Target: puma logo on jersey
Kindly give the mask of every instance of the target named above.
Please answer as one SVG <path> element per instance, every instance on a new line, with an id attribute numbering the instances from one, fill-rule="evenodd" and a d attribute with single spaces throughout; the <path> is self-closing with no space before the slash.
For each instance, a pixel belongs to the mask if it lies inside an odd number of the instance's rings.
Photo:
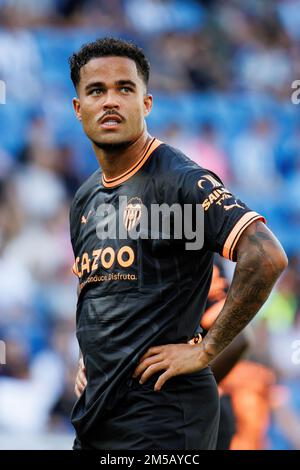
<path id="1" fill-rule="evenodd" d="M 244 208 L 246 207 L 242 206 L 236 202 L 235 203 L 227 206 L 223 205 L 225 206 L 223 206 L 226 211 L 227 211 L 233 208 L 233 207 L 237 207 L 242 209 L 246 209 Z"/>
<path id="2" fill-rule="evenodd" d="M 84 224 L 86 224 L 88 221 L 89 217 L 92 212 L 92 210 L 90 210 L 87 215 L 86 218 L 83 214 L 81 218 L 81 223 Z"/>

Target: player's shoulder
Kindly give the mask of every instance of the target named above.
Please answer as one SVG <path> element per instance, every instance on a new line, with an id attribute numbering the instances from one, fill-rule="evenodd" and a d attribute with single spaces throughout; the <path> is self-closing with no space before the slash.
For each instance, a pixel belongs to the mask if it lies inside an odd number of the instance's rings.
<path id="1" fill-rule="evenodd" d="M 219 176 L 217 175 L 209 169 L 202 167 L 192 160 L 179 149 L 165 143 L 163 143 L 159 148 L 158 161 L 159 169 L 161 174 L 164 175 L 172 176 L 173 181 L 184 181 L 191 182 L 194 180 L 198 180 L 203 177 L 207 176 L 212 182 L 214 178 L 214 182 L 215 186 L 223 186 L 223 183 Z"/>
<path id="2" fill-rule="evenodd" d="M 87 196 L 89 196 L 93 188 L 98 185 L 101 180 L 102 171 L 99 167 L 95 172 L 90 175 L 81 185 L 77 190 L 75 194 L 71 203 L 71 210 L 77 206 L 82 204 Z"/>
<path id="3" fill-rule="evenodd" d="M 158 149 L 159 162 L 161 166 L 167 170 L 176 171 L 185 171 L 192 167 L 196 167 L 201 168 L 179 149 L 168 144 L 163 142 Z"/>

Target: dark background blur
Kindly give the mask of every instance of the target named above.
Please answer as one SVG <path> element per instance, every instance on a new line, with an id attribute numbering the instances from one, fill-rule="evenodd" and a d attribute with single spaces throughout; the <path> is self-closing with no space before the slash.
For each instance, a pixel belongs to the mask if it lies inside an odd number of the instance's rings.
<path id="1" fill-rule="evenodd" d="M 211 169 L 222 177 L 226 185 L 253 209 L 264 214 L 270 227 L 281 241 L 289 257 L 289 267 L 267 304 L 253 322 L 255 344 L 250 353 L 252 359 L 271 368 L 276 379 L 270 391 L 264 448 L 283 449 L 300 449 L 300 320 L 299 301 L 300 245 L 300 105 L 292 103 L 292 82 L 300 78 L 300 0 L 201 0 L 43 0 L 0 0 L 0 78 L 6 85 L 6 104 L 0 104 L 0 337 L 6 344 L 6 365 L 0 365 L 0 448 L 69 448 L 74 434 L 69 421 L 69 413 L 75 399 L 73 391 L 78 352 L 75 333 L 76 281 L 70 270 L 73 260 L 69 237 L 68 212 L 71 199 L 78 186 L 97 166 L 91 147 L 74 116 L 71 102 L 74 92 L 69 76 L 67 58 L 85 42 L 107 35 L 133 40 L 143 47 L 152 65 L 150 91 L 154 96 L 154 110 L 147 120 L 150 133 L 183 151 L 202 166 Z M 225 263 L 229 277 L 234 267 L 232 263 Z"/>

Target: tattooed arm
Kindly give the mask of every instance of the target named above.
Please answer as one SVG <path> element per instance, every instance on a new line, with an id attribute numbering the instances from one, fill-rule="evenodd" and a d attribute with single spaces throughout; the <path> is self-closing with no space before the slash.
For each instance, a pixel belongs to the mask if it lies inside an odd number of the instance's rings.
<path id="1" fill-rule="evenodd" d="M 243 233 L 237 245 L 236 251 L 237 255 L 237 263 L 233 279 L 224 305 L 221 312 L 202 342 L 196 345 L 184 344 L 170 344 L 150 348 L 141 359 L 134 373 L 134 377 L 140 376 L 140 382 L 144 383 L 150 376 L 160 371 L 164 371 L 157 380 L 154 388 L 158 391 L 169 378 L 177 375 L 195 372 L 205 367 L 221 352 L 228 346 L 231 342 L 245 327 L 257 313 L 268 297 L 276 281 L 282 272 L 287 266 L 287 257 L 279 242 L 269 229 L 261 222 L 257 221 L 252 223 Z"/>
<path id="2" fill-rule="evenodd" d="M 233 339 L 249 322 L 256 314 L 267 299 L 276 281 L 282 272 L 287 266 L 287 258 L 279 242 L 269 229 L 261 222 L 255 222 L 248 227 L 243 234 L 237 246 L 237 263 L 233 279 L 223 308 L 219 316 L 204 339 L 202 345 L 207 355 L 212 359 L 230 343 Z"/>

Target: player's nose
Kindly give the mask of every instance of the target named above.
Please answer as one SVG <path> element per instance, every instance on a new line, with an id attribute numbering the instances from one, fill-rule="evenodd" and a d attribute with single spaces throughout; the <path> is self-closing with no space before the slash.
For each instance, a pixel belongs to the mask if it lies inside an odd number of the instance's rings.
<path id="1" fill-rule="evenodd" d="M 118 98 L 116 93 L 112 90 L 106 93 L 104 102 L 103 103 L 103 108 L 104 110 L 116 108 L 117 109 L 120 107 Z"/>

